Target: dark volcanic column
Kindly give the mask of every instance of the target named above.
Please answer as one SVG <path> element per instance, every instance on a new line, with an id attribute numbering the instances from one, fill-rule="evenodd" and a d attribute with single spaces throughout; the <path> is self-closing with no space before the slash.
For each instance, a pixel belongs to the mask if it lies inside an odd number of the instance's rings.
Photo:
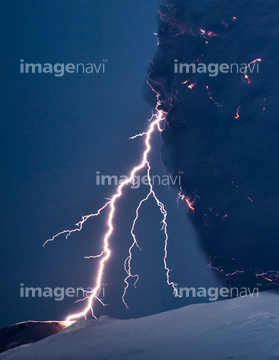
<path id="1" fill-rule="evenodd" d="M 279 180 L 279 171 L 278 74 L 279 25 L 278 21 L 279 5 L 277 1 L 217 1 L 164 1 L 159 9 L 158 49 L 152 62 L 148 81 L 161 103 L 159 108 L 167 112 L 167 126 L 163 133 L 162 158 L 168 172 L 175 176 L 183 172 L 181 192 L 195 210 L 189 209 L 189 215 L 196 229 L 199 242 L 206 253 L 212 257 L 212 265 L 223 275 L 234 274 L 227 279 L 251 286 L 260 279 L 263 284 L 273 284 L 277 281 L 279 266 Z M 213 64 L 207 72 L 186 72 L 180 65 L 185 63 L 199 66 Z M 235 65 L 232 73 L 220 72 L 220 64 L 238 64 L 240 69 Z M 250 64 L 246 71 L 243 64 Z"/>

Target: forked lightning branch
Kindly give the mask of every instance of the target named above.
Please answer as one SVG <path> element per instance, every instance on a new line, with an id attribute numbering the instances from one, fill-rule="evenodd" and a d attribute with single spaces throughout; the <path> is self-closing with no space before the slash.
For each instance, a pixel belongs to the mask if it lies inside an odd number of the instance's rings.
<path id="1" fill-rule="evenodd" d="M 135 178 L 141 170 L 145 169 L 148 186 L 148 194 L 139 202 L 138 206 L 135 210 L 135 217 L 131 227 L 131 234 L 132 240 L 130 248 L 128 249 L 128 255 L 124 263 L 124 269 L 127 275 L 124 281 L 125 284 L 122 299 L 126 307 L 128 307 L 125 301 L 125 296 L 129 286 L 129 280 L 133 279 L 135 284 L 140 277 L 132 272 L 132 255 L 135 247 L 139 247 L 134 231 L 135 226 L 140 214 L 141 205 L 146 201 L 153 198 L 162 216 L 161 227 L 164 239 L 164 256 L 162 260 L 166 273 L 167 284 L 171 286 L 175 295 L 179 296 L 173 281 L 170 280 L 170 270 L 167 265 L 167 258 L 168 254 L 167 250 L 168 244 L 167 219 L 167 212 L 163 203 L 158 198 L 153 187 L 150 164 L 148 160 L 148 156 L 151 150 L 151 140 L 153 133 L 157 130 L 162 131 L 160 124 L 164 119 L 164 115 L 162 111 L 158 111 L 158 113 L 152 116 L 147 131 L 133 137 L 133 138 L 144 137 L 144 148 L 140 162 L 132 169 L 129 175 L 119 183 L 113 196 L 107 203 L 95 213 L 90 214 L 82 217 L 81 221 L 77 223 L 75 228 L 71 230 L 63 230 L 50 239 L 45 242 L 44 246 L 53 241 L 58 237 L 63 235 L 67 238 L 73 233 L 82 230 L 85 223 L 88 219 L 96 217 L 100 215 L 102 211 L 108 208 L 107 223 L 107 230 L 102 239 L 102 250 L 101 254 L 85 257 L 89 259 L 94 259 L 98 261 L 99 266 L 95 277 L 93 289 L 87 295 L 85 299 L 86 303 L 84 309 L 80 312 L 69 315 L 65 320 L 70 323 L 82 317 L 86 317 L 89 312 L 95 317 L 93 306 L 95 301 L 99 301 L 103 304 L 98 294 L 102 285 L 107 262 L 111 256 L 110 242 L 113 241 L 114 226 L 114 218 L 117 211 L 117 200 L 122 197 L 125 188 L 133 183 Z"/>

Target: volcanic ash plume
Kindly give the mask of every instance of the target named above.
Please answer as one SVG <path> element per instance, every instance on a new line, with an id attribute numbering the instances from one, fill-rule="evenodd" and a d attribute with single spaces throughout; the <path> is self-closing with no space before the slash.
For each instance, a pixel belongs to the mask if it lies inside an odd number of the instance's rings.
<path id="1" fill-rule="evenodd" d="M 190 1 L 164 1 L 159 8 L 158 48 L 150 68 L 148 83 L 155 92 L 161 104 L 159 108 L 167 113 L 167 126 L 163 133 L 162 157 L 167 170 L 174 176 L 183 172 L 181 195 L 190 204 L 189 215 L 198 233 L 198 240 L 206 253 L 212 257 L 212 266 L 224 274 L 234 273 L 245 282 L 263 280 L 267 283 L 276 283 L 279 267 L 279 185 L 279 132 L 278 111 L 279 75 L 278 71 L 279 31 L 278 15 L 279 11 L 278 1 L 260 0 L 255 2 L 242 0 Z M 180 64 L 249 64 L 251 68 L 237 72 L 235 67 L 232 73 L 192 72 L 180 71 Z"/>

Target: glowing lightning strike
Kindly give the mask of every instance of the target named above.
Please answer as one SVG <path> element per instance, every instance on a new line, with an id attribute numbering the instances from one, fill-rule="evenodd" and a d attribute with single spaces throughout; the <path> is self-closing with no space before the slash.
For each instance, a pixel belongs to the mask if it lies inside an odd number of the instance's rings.
<path id="1" fill-rule="evenodd" d="M 153 186 L 151 182 L 150 172 L 151 168 L 149 163 L 147 161 L 147 168 L 148 166 L 147 174 L 149 182 L 150 192 L 155 200 L 158 206 L 163 217 L 161 230 L 164 231 L 165 238 L 164 247 L 164 268 L 166 271 L 167 284 L 173 288 L 173 293 L 175 297 L 181 297 L 178 293 L 177 289 L 175 286 L 174 282 L 170 282 L 170 277 L 169 275 L 171 270 L 168 268 L 167 263 L 167 258 L 168 254 L 167 250 L 168 244 L 167 220 L 167 211 L 166 211 L 163 203 L 159 201 L 154 191 Z"/>
<path id="2" fill-rule="evenodd" d="M 178 200 L 180 199 L 186 202 L 188 206 L 189 209 L 193 211 L 195 210 L 194 206 L 194 202 L 191 202 L 189 197 L 184 197 L 186 196 L 182 195 L 181 190 L 180 193 L 178 195 L 177 199 L 177 203 L 178 205 Z"/>
<path id="3" fill-rule="evenodd" d="M 137 283 L 139 279 L 139 275 L 137 274 L 132 275 L 131 271 L 132 251 L 135 246 L 136 246 L 141 250 L 139 246 L 134 232 L 135 226 L 139 216 L 139 210 L 143 202 L 147 201 L 151 193 L 150 191 L 147 196 L 143 199 L 140 202 L 136 210 L 136 216 L 133 222 L 131 230 L 131 234 L 133 239 L 133 242 L 129 249 L 129 254 L 127 258 L 125 259 L 124 264 L 124 269 L 127 274 L 127 276 L 124 280 L 125 285 L 124 290 L 122 297 L 122 300 L 127 309 L 129 308 L 125 300 L 125 297 L 127 290 L 129 286 L 128 280 L 131 278 L 135 278 L 136 279 L 133 285 L 136 287 L 136 283 Z"/>
<path id="4" fill-rule="evenodd" d="M 251 81 L 248 75 L 247 74 L 247 69 L 249 68 L 251 72 L 250 66 L 253 64 L 255 64 L 259 62 L 262 62 L 262 59 L 260 58 L 258 58 L 254 60 L 249 63 L 245 69 L 244 75 L 245 81 L 246 79 L 249 85 L 251 82 Z"/>
<path id="5" fill-rule="evenodd" d="M 211 99 L 212 101 L 215 105 L 219 107 L 223 107 L 224 106 L 220 104 L 215 101 L 211 95 L 209 88 L 209 87 L 207 84 L 206 87 L 210 101 Z"/>
<path id="6" fill-rule="evenodd" d="M 235 119 L 239 119 L 240 115 L 239 114 L 241 107 L 242 106 L 238 106 L 237 110 L 236 111 Z"/>
<path id="7" fill-rule="evenodd" d="M 77 231 L 79 231 L 79 232 L 83 229 L 83 225 L 89 218 L 93 217 L 97 217 L 111 202 L 112 201 L 108 201 L 103 207 L 99 209 L 97 213 L 84 216 L 82 216 L 82 220 L 75 225 L 78 226 L 78 227 L 72 230 L 64 230 L 60 232 L 54 236 L 50 239 L 47 240 L 43 245 L 43 247 L 45 247 L 47 243 L 54 241 L 55 239 L 61 235 L 66 234 L 66 239 L 73 233 Z M 96 256 L 99 257 L 101 256 Z"/>
<path id="8" fill-rule="evenodd" d="M 142 132 L 142 133 L 137 134 L 128 138 L 128 140 L 134 140 L 136 138 L 141 137 L 147 135 L 147 133 L 146 132 Z"/>
<path id="9" fill-rule="evenodd" d="M 73 232 L 82 230 L 84 224 L 89 218 L 98 216 L 105 208 L 109 207 L 109 212 L 107 220 L 108 229 L 104 236 L 102 241 L 103 245 L 103 251 L 98 256 L 88 256 L 85 258 L 100 258 L 95 286 L 87 297 L 82 300 L 87 300 L 87 305 L 81 312 L 69 315 L 65 320 L 70 324 L 75 320 L 82 317 L 85 317 L 90 310 L 95 318 L 93 307 L 93 303 L 95 299 L 102 302 L 98 297 L 102 281 L 106 263 L 109 259 L 111 255 L 111 251 L 109 245 L 109 241 L 114 229 L 113 223 L 117 200 L 121 197 L 123 188 L 134 180 L 136 173 L 146 167 L 147 167 L 147 175 L 149 183 L 149 192 L 147 196 L 141 200 L 136 210 L 136 216 L 133 222 L 131 233 L 133 238 L 133 242 L 129 249 L 129 254 L 124 263 L 124 268 L 128 276 L 124 280 L 125 284 L 124 291 L 122 298 L 125 305 L 128 307 L 124 298 L 129 285 L 128 279 L 132 277 L 136 279 L 134 285 L 135 286 L 139 278 L 137 274 L 133 275 L 131 272 L 132 251 L 135 245 L 139 248 L 134 232 L 134 229 L 139 216 L 139 211 L 143 202 L 147 201 L 151 195 L 155 200 L 163 217 L 161 230 L 163 230 L 165 235 L 164 248 L 164 267 L 166 271 L 167 283 L 174 288 L 173 289 L 176 296 L 178 296 L 174 283 L 170 281 L 169 274 L 171 270 L 167 267 L 167 247 L 168 243 L 167 222 L 167 213 L 162 202 L 160 202 L 155 193 L 152 184 L 150 174 L 151 168 L 147 158 L 151 148 L 150 142 L 151 136 L 156 128 L 161 131 L 160 123 L 164 118 L 162 111 L 158 111 L 158 115 L 153 115 L 150 120 L 151 122 L 147 131 L 130 138 L 131 139 L 141 136 L 145 136 L 145 149 L 142 155 L 142 159 L 140 163 L 131 170 L 130 176 L 119 184 L 115 193 L 111 199 L 101 208 L 99 209 L 97 213 L 83 216 L 81 221 L 76 224 L 77 228 L 70 230 L 64 230 L 45 242 L 43 246 L 50 242 L 54 241 L 59 236 L 65 234 L 67 239 Z"/>

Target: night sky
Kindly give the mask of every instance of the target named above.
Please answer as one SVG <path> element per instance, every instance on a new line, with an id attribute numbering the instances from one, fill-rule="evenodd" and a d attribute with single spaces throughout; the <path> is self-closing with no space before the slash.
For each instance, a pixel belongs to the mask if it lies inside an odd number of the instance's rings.
<path id="1" fill-rule="evenodd" d="M 97 211 L 113 193 L 113 186 L 96 186 L 96 171 L 110 175 L 127 174 L 142 150 L 142 139 L 127 141 L 129 137 L 146 129 L 147 123 L 156 104 L 156 99 L 146 83 L 149 65 L 156 50 L 157 14 L 157 1 L 144 0 L 115 2 L 107 0 L 97 1 L 31 1 L 27 2 L 3 0 L 1 8 L 2 39 L 1 84 L 1 234 L 1 271 L 0 275 L 1 297 L 1 310 L 0 327 L 27 320 L 62 320 L 70 313 L 81 308 L 81 304 L 73 304 L 73 298 L 58 302 L 53 299 L 20 299 L 20 283 L 33 287 L 88 287 L 93 285 L 96 271 L 96 260 L 84 260 L 84 256 L 99 253 L 104 226 L 105 216 L 89 221 L 81 233 L 77 233 L 66 240 L 63 236 L 43 249 L 43 243 L 61 230 L 71 228 L 85 215 Z M 96 306 L 97 315 L 106 314 L 119 318 L 143 316 L 185 305 L 195 299 L 175 299 L 166 283 L 163 261 L 163 234 L 159 231 L 161 218 L 153 200 L 144 205 L 136 230 L 142 251 L 135 250 L 134 269 L 141 276 L 136 289 L 130 288 L 127 297 L 130 310 L 126 310 L 121 301 L 124 276 L 123 263 L 132 240 L 129 232 L 137 204 L 148 188 L 142 186 L 139 191 L 127 189 L 119 205 L 115 222 L 116 231 L 111 241 L 113 253 L 105 275 L 107 307 Z M 176 193 L 164 185 L 156 189 L 169 214 L 169 265 L 172 270 L 171 279 L 182 286 L 213 286 L 217 283 L 207 266 L 208 261 L 196 245 L 196 234 L 187 218 L 187 208 L 183 205 L 177 208 Z M 106 74 L 66 74 L 62 77 L 56 77 L 52 74 L 19 74 L 20 59 L 33 63 L 99 63 L 107 59 Z M 155 174 L 165 174 L 160 158 L 161 137 L 157 133 L 152 142 L 153 150 L 150 158 Z"/>

